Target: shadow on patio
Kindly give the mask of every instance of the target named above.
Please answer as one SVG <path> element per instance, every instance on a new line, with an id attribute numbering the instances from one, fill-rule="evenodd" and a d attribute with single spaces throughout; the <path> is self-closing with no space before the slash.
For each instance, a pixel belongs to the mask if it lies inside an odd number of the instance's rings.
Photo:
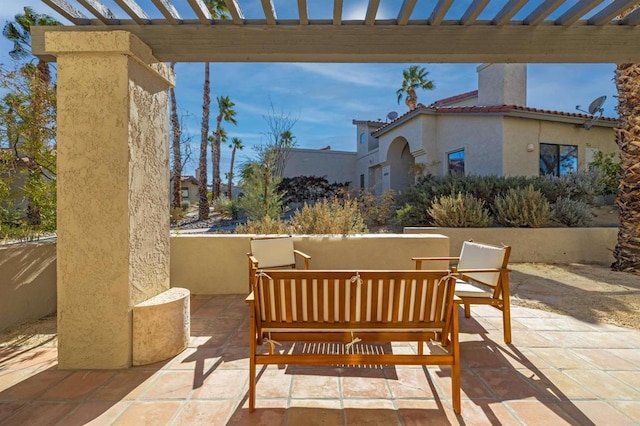
<path id="1" fill-rule="evenodd" d="M 48 424 L 73 425 L 88 424 L 219 424 L 309 425 L 318 424 L 499 424 L 636 424 L 640 419 L 640 333 L 624 328 L 580 322 L 575 319 L 529 308 L 513 307 L 514 345 L 503 345 L 500 312 L 489 307 L 473 306 L 471 319 L 461 318 L 462 394 L 462 416 L 455 416 L 451 407 L 450 373 L 448 368 L 413 366 L 329 367 L 293 366 L 272 366 L 259 369 L 256 412 L 249 414 L 246 403 L 248 375 L 248 313 L 243 296 L 192 297 L 192 323 L 190 348 L 167 362 L 117 371 L 63 371 L 57 369 L 55 340 L 28 349 L 0 349 L 0 424 Z M 416 351 L 415 344 L 386 344 L 368 350 Z"/>

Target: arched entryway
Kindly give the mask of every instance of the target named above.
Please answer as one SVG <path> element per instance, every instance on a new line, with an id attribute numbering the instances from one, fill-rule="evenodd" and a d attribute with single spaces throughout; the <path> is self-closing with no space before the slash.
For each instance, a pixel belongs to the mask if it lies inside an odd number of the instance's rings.
<path id="1" fill-rule="evenodd" d="M 415 164 L 415 159 L 411 153 L 408 141 L 403 137 L 397 137 L 390 145 L 387 154 L 387 158 L 386 162 L 389 167 L 389 180 L 390 188 L 396 191 L 402 190 L 407 186 L 412 183 L 412 171 Z"/>

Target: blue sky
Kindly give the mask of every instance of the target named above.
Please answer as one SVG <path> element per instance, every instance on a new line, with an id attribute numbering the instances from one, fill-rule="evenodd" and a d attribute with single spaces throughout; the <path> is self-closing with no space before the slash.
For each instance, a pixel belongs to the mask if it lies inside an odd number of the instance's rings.
<path id="1" fill-rule="evenodd" d="M 250 147 L 264 142 L 264 133 L 268 130 L 264 118 L 271 102 L 276 111 L 298 119 L 292 130 L 300 148 L 322 148 L 328 145 L 334 150 L 356 150 L 356 132 L 351 120 L 384 119 L 389 111 L 406 112 L 404 102 L 397 104 L 395 92 L 402 82 L 402 70 L 413 64 L 224 63 L 215 63 L 211 65 L 212 86 L 212 108 L 211 129 L 215 126 L 215 96 L 229 96 L 236 105 L 238 126 L 225 125 L 229 136 L 241 138 L 246 148 L 237 155 L 236 165 L 250 158 L 255 153 Z M 527 107 L 574 112 L 577 104 L 584 109 L 598 96 L 606 95 L 605 114 L 614 118 L 616 101 L 613 80 L 614 64 L 528 64 Z M 200 135 L 204 65 L 197 63 L 185 63 L 176 65 L 178 108 L 184 116 L 185 133 L 192 135 L 193 159 L 186 167 L 186 174 L 193 174 L 196 166 Z M 435 90 L 418 92 L 419 102 L 428 104 L 436 100 L 477 89 L 476 63 L 464 64 L 423 64 L 435 86 Z M 0 6 L 0 22 L 3 26 L 26 6 L 32 6 L 37 12 L 50 14 L 65 24 L 70 24 L 39 0 L 3 0 Z M 367 0 L 344 0 L 343 19 L 363 19 L 366 9 Z M 310 19 L 330 19 L 333 1 L 308 1 Z M 297 2 L 293 0 L 273 0 L 278 18 L 297 18 Z M 260 0 L 238 0 L 247 20 L 264 18 Z M 381 0 L 377 17 L 381 19 L 396 17 L 401 2 L 397 0 Z M 434 2 L 418 0 L 412 18 L 426 18 Z M 0 41 L 0 63 L 10 67 L 12 61 L 8 55 L 11 45 L 3 37 Z M 186 0 L 171 0 L 185 19 L 196 18 Z M 490 19 L 507 0 L 493 0 L 479 19 Z M 139 5 L 153 18 L 162 17 L 149 0 L 138 0 Z M 102 0 L 117 16 L 127 20 L 127 15 L 110 0 Z M 230 149 L 223 149 L 220 168 L 225 172 L 229 169 Z M 539 3 L 533 2 L 514 17 L 520 20 Z M 446 17 L 461 15 L 460 11 L 452 8 Z M 78 8 L 83 10 L 75 1 L 68 0 Z M 465 9 L 469 2 L 461 1 Z"/>

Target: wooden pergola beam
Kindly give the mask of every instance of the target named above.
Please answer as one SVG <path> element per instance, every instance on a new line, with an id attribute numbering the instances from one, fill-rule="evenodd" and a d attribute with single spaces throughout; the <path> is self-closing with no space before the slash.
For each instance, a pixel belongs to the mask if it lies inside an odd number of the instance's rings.
<path id="1" fill-rule="evenodd" d="M 42 0 L 46 5 L 50 7 L 57 12 L 62 16 L 67 19 L 75 25 L 85 25 L 89 24 L 90 20 L 89 18 L 85 16 L 82 12 L 70 4 L 65 0 Z"/>
<path id="2" fill-rule="evenodd" d="M 460 24 L 467 26 L 473 25 L 476 22 L 477 18 L 487 5 L 490 0 L 474 0 L 469 6 L 463 15 L 460 21 Z"/>
<path id="3" fill-rule="evenodd" d="M 499 63 L 611 63 L 640 62 L 640 27 L 621 25 L 590 26 L 580 25 L 565 27 L 554 25 L 533 26 L 511 24 L 500 27 L 479 24 L 471 26 L 451 25 L 430 26 L 426 25 L 305 25 L 209 25 L 165 25 L 125 25 L 113 26 L 113 30 L 123 30 L 133 33 L 151 48 L 155 57 L 162 62 L 409 62 L 460 63 L 492 62 Z M 32 51 L 38 56 L 52 61 L 45 48 L 45 34 L 60 31 L 110 31 L 110 26 L 84 26 L 80 27 L 32 27 Z"/>
<path id="4" fill-rule="evenodd" d="M 379 6 L 380 0 L 370 0 L 368 5 L 365 19 L 365 23 L 368 25 L 374 25 L 376 16 Z"/>
<path id="5" fill-rule="evenodd" d="M 133 0 L 114 0 L 137 24 L 142 25 L 149 24 L 151 21 L 149 17 L 139 5 Z"/>

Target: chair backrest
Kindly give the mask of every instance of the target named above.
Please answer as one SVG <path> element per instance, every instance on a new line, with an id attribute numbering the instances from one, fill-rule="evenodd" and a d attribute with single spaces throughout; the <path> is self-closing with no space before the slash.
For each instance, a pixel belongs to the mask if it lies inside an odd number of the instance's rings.
<path id="1" fill-rule="evenodd" d="M 250 243 L 251 247 L 251 253 L 258 261 L 258 265 L 259 269 L 287 266 L 295 264 L 294 246 L 293 237 L 270 237 L 268 238 L 261 238 L 251 239 Z"/>
<path id="2" fill-rule="evenodd" d="M 499 269 L 506 268 L 507 266 L 510 249 L 508 246 L 500 247 L 467 241 L 464 241 L 458 264 L 458 270 L 489 269 Z M 475 281 L 493 286 L 498 284 L 500 277 L 500 272 L 470 272 L 463 275 Z"/>

